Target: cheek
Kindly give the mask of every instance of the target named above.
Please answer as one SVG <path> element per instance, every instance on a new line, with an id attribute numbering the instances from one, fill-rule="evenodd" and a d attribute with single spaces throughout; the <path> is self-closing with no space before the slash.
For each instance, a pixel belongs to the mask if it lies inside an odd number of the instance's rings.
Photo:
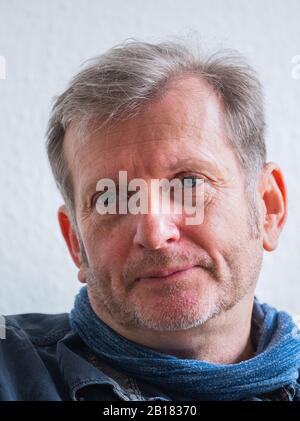
<path id="1" fill-rule="evenodd" d="M 86 251 L 89 258 L 90 263 L 92 267 L 98 267 L 111 273 L 115 272 L 119 273 L 127 257 L 128 252 L 130 248 L 129 244 L 128 235 L 121 233 L 123 232 L 120 227 L 115 227 L 115 229 L 107 229 L 103 227 L 91 227 L 86 231 L 85 236 Z"/>
<path id="2" fill-rule="evenodd" d="M 244 192 L 237 188 L 230 192 L 224 192 L 218 196 L 218 197 L 207 210 L 207 220 L 214 222 L 218 226 L 220 231 L 220 226 L 227 230 L 234 231 L 239 229 L 242 227 L 246 228 L 247 223 L 248 219 L 248 211 L 246 199 L 244 197 Z"/>
<path id="3" fill-rule="evenodd" d="M 212 251 L 219 252 L 226 251 L 226 249 L 241 240 L 247 238 L 248 228 L 248 220 L 247 209 L 244 202 L 242 204 L 240 198 L 233 197 L 230 201 L 227 196 L 213 201 L 206 206 L 204 210 L 204 219 L 202 224 L 191 226 L 186 225 L 182 228 L 185 234 L 197 244 Z"/>

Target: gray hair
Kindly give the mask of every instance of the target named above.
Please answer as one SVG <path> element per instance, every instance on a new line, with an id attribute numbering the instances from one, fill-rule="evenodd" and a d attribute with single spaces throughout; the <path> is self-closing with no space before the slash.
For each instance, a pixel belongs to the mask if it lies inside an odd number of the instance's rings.
<path id="1" fill-rule="evenodd" d="M 163 95 L 172 80 L 187 75 L 193 75 L 209 84 L 223 102 L 227 135 L 238 158 L 241 168 L 248 174 L 253 177 L 266 161 L 266 150 L 263 131 L 265 126 L 261 85 L 254 70 L 250 67 L 241 55 L 231 50 L 223 50 L 204 58 L 194 52 L 183 43 L 173 41 L 156 44 L 134 41 L 130 41 L 112 48 L 105 53 L 89 61 L 89 65 L 74 77 L 66 91 L 57 97 L 53 106 L 47 132 L 47 152 L 56 183 L 71 214 L 73 213 L 74 200 L 70 172 L 63 153 L 63 144 L 65 133 L 72 123 L 82 138 L 86 135 L 91 124 L 97 123 L 101 128 L 108 123 L 117 122 L 138 114 L 146 104 Z"/>

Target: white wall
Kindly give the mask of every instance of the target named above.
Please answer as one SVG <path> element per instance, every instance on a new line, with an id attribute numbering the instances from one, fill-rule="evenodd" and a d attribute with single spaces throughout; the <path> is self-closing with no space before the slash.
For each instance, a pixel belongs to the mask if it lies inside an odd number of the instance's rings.
<path id="1" fill-rule="evenodd" d="M 0 54 L 6 59 L 6 80 L 0 79 L 0 283 L 0 313 L 9 314 L 21 312 L 59 312 L 69 310 L 78 287 L 77 272 L 68 254 L 57 224 L 56 211 L 61 200 L 55 188 L 45 154 L 44 135 L 52 97 L 62 91 L 70 77 L 76 72 L 83 61 L 130 37 L 151 41 L 159 41 L 169 36 L 182 35 L 193 40 L 199 38 L 204 48 L 225 47 L 236 48 L 246 55 L 258 71 L 265 88 L 268 130 L 267 139 L 269 159 L 277 161 L 285 172 L 289 190 L 290 208 L 289 217 L 277 252 L 266 254 L 258 289 L 258 297 L 294 314 L 300 314 L 300 237 L 300 222 L 298 217 L 300 209 L 300 192 L 297 184 L 300 179 L 300 103 L 300 80 L 292 77 L 292 57 L 300 54 L 300 1 L 294 0 L 101 0 L 0 0 Z"/>

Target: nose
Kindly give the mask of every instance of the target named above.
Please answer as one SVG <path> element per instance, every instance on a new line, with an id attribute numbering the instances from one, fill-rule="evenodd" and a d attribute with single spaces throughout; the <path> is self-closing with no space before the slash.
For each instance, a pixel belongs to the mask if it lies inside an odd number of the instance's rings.
<path id="1" fill-rule="evenodd" d="M 155 250 L 166 247 L 172 243 L 174 243 L 180 239 L 180 231 L 172 215 L 160 214 L 154 214 L 149 212 L 149 214 L 139 215 L 139 219 L 137 224 L 136 231 L 134 238 L 134 244 L 141 248 Z"/>

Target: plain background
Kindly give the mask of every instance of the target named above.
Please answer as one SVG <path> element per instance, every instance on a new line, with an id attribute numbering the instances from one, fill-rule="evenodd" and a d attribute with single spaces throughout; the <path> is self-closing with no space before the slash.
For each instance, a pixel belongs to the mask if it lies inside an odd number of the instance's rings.
<path id="1" fill-rule="evenodd" d="M 299 221 L 300 197 L 298 182 L 300 178 L 300 80 L 292 77 L 292 58 L 300 54 L 300 0 L 109 0 L 0 0 L 0 54 L 6 59 L 6 80 L 0 80 L 0 278 L 1 285 L 0 314 L 32 312 L 56 313 L 70 310 L 75 293 L 81 285 L 77 279 L 77 272 L 60 233 L 56 215 L 61 199 L 53 181 L 45 151 L 45 132 L 53 96 L 62 92 L 71 76 L 77 72 L 84 61 L 129 38 L 155 42 L 179 35 L 193 43 L 199 42 L 202 49 L 211 51 L 217 48 L 226 47 L 237 49 L 245 55 L 258 72 L 265 91 L 268 159 L 278 162 L 285 173 L 289 195 L 289 217 L 277 250 L 272 253 L 266 253 L 257 291 L 259 298 L 295 315 L 300 314 L 300 255 Z"/>

